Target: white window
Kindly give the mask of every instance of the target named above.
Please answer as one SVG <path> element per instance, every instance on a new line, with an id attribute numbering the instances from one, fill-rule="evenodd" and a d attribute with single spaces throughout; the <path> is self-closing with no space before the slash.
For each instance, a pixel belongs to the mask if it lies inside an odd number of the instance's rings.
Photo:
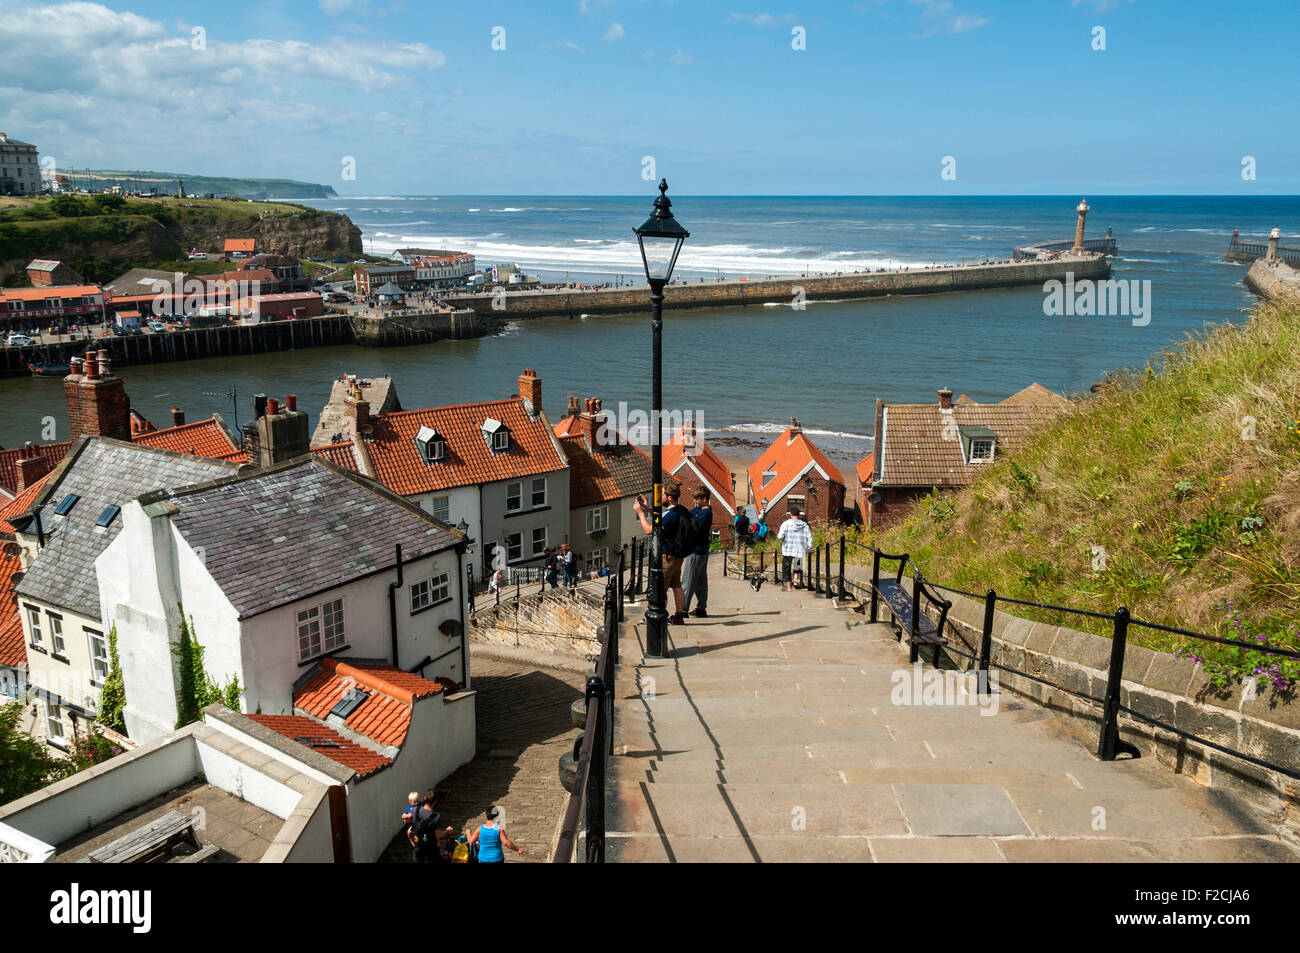
<path id="1" fill-rule="evenodd" d="M 547 545 L 547 529 L 544 525 L 543 527 L 534 528 L 532 532 L 532 555 L 538 555 L 542 553 Z"/>
<path id="2" fill-rule="evenodd" d="M 325 604 L 322 611 L 324 622 L 324 647 L 327 652 L 342 646 L 345 642 L 344 631 L 343 602 L 339 599 Z"/>
<path id="3" fill-rule="evenodd" d="M 509 431 L 502 430 L 492 434 L 492 449 L 499 452 L 504 451 L 509 449 Z"/>
<path id="4" fill-rule="evenodd" d="M 442 573 L 434 576 L 430 582 L 432 600 L 435 602 L 440 602 L 450 598 L 449 583 L 449 573 Z"/>
<path id="5" fill-rule="evenodd" d="M 545 478 L 534 478 L 532 481 L 532 487 L 531 498 L 533 507 L 539 507 L 547 505 L 547 486 Z"/>
<path id="6" fill-rule="evenodd" d="M 423 609 L 428 607 L 432 602 L 429 583 L 426 579 L 410 586 L 410 610 L 412 614 Z"/>
<path id="7" fill-rule="evenodd" d="M 445 495 L 432 498 L 431 503 L 431 515 L 436 519 L 444 523 L 449 523 L 449 497 Z"/>
<path id="8" fill-rule="evenodd" d="M 516 512 L 522 509 L 522 482 L 514 482 L 507 485 L 507 512 Z"/>
<path id="9" fill-rule="evenodd" d="M 522 558 L 522 535 L 519 531 L 505 535 L 507 555 L 507 561 L 515 561 Z"/>
<path id="10" fill-rule="evenodd" d="M 601 548 L 603 549 L 591 550 L 585 556 L 586 566 L 588 570 L 593 570 L 600 571 L 607 567 L 608 561 L 608 548 Z"/>
<path id="11" fill-rule="evenodd" d="M 299 611 L 297 615 L 297 630 L 300 661 L 304 661 L 333 650 L 343 645 L 345 640 L 343 620 L 343 601 L 339 599 L 314 607 Z"/>
<path id="12" fill-rule="evenodd" d="M 28 621 L 32 646 L 38 648 L 44 648 L 43 642 L 41 624 L 41 615 L 39 609 L 28 605 L 25 609 Z"/>
<path id="13" fill-rule="evenodd" d="M 88 640 L 92 665 L 92 681 L 97 684 L 102 684 L 106 678 L 109 671 L 110 660 L 107 642 L 102 633 L 94 630 L 86 629 L 86 633 Z"/>
<path id="14" fill-rule="evenodd" d="M 47 612 L 50 627 L 52 647 L 53 654 L 60 657 L 66 657 L 66 646 L 63 638 L 62 621 L 62 617 L 56 614 Z"/>
<path id="15" fill-rule="evenodd" d="M 776 472 L 773 470 L 768 470 L 763 473 L 761 487 L 766 487 L 776 476 Z"/>
<path id="16" fill-rule="evenodd" d="M 587 511 L 586 516 L 586 531 L 589 533 L 602 532 L 608 528 L 608 506 L 602 506 Z"/>
<path id="17" fill-rule="evenodd" d="M 52 702 L 47 704 L 46 711 L 46 724 L 47 737 L 50 741 L 65 744 L 67 740 L 65 735 L 66 729 L 60 706 Z"/>
<path id="18" fill-rule="evenodd" d="M 973 439 L 970 444 L 969 459 L 969 463 L 982 462 L 987 462 L 993 460 L 994 441 L 987 439 Z"/>
<path id="19" fill-rule="evenodd" d="M 298 642 L 300 661 L 306 660 L 321 654 L 320 615 L 318 606 L 300 611 L 297 615 L 297 624 Z"/>

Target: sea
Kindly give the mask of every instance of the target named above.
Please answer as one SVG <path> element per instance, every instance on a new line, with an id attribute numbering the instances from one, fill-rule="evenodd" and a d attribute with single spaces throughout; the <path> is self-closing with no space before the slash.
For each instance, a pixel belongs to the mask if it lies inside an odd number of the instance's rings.
<path id="1" fill-rule="evenodd" d="M 1242 283 L 1246 268 L 1220 260 L 1233 232 L 1260 239 L 1278 225 L 1292 245 L 1300 227 L 1300 196 L 1088 196 L 1087 237 L 1112 233 L 1119 245 L 1111 277 L 1148 289 L 1148 318 L 1050 313 L 1043 288 L 955 293 L 664 312 L 664 405 L 671 421 L 690 415 L 723 455 L 751 459 L 794 418 L 836 462 L 851 462 L 870 452 L 875 400 L 925 403 L 945 386 L 978 402 L 995 402 L 1034 382 L 1064 394 L 1082 394 L 1109 372 L 1158 364 L 1165 349 L 1212 324 L 1240 321 L 1255 299 Z M 648 293 L 645 314 L 509 320 L 500 335 L 383 350 L 347 346 L 120 368 L 134 407 L 161 427 L 174 403 L 193 421 L 219 411 L 231 422 L 247 420 L 255 393 L 298 395 L 298 406 L 317 415 L 339 375 L 393 376 L 404 408 L 503 398 L 515 392 L 519 370 L 531 367 L 543 380 L 543 403 L 553 421 L 563 414 L 569 394 L 602 398 L 605 409 L 649 410 L 651 334 Z M 1072 238 L 1079 195 L 995 197 L 813 197 L 673 196 L 676 219 L 690 232 L 678 262 L 676 276 L 689 279 L 756 278 L 1007 259 L 1018 244 Z M 401 247 L 451 248 L 473 252 L 480 267 L 511 263 L 548 280 L 644 284 L 633 229 L 652 211 L 653 182 L 644 196 L 624 197 L 377 195 L 311 200 L 305 204 L 347 215 L 361 228 L 366 252 L 385 255 Z M 66 440 L 63 392 L 58 379 L 0 379 L 0 446 L 47 438 L 51 421 Z"/>

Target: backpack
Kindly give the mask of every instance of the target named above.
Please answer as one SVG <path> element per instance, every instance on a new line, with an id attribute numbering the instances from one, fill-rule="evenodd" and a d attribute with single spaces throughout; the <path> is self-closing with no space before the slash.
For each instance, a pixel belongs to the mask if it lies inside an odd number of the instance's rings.
<path id="1" fill-rule="evenodd" d="M 668 511 L 677 515 L 672 536 L 663 538 L 664 551 L 675 557 L 682 558 L 692 554 L 696 545 L 697 529 L 696 522 L 690 511 L 679 503 Z"/>
<path id="2" fill-rule="evenodd" d="M 435 849 L 437 839 L 436 835 L 441 821 L 441 815 L 435 811 L 427 816 L 419 817 L 412 826 L 410 835 L 413 845 L 425 849 Z"/>
<path id="3" fill-rule="evenodd" d="M 738 535 L 743 536 L 749 532 L 750 526 L 750 521 L 747 515 L 742 512 L 737 515 L 735 519 L 735 528 Z"/>

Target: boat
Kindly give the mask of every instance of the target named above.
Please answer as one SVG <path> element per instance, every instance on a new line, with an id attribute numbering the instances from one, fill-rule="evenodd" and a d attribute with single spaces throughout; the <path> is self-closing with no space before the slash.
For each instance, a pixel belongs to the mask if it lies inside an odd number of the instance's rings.
<path id="1" fill-rule="evenodd" d="M 33 376 L 42 377 L 66 377 L 71 373 L 71 369 L 69 365 L 58 365 L 29 363 L 28 367 Z"/>

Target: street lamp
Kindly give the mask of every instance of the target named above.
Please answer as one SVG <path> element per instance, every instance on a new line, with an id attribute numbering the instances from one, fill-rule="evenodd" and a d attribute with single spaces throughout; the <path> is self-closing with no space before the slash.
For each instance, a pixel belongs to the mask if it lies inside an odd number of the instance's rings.
<path id="1" fill-rule="evenodd" d="M 663 549 L 660 531 L 662 503 L 662 355 L 661 351 L 663 290 L 669 281 L 682 244 L 690 234 L 678 224 L 671 212 L 671 201 L 666 197 L 667 183 L 662 179 L 651 216 L 635 230 L 651 292 L 653 345 L 652 354 L 652 398 L 651 437 L 653 489 L 652 516 L 653 529 L 649 559 L 649 588 L 646 618 L 646 656 L 659 659 L 666 654 L 667 632 L 666 596 L 661 563 Z"/>

